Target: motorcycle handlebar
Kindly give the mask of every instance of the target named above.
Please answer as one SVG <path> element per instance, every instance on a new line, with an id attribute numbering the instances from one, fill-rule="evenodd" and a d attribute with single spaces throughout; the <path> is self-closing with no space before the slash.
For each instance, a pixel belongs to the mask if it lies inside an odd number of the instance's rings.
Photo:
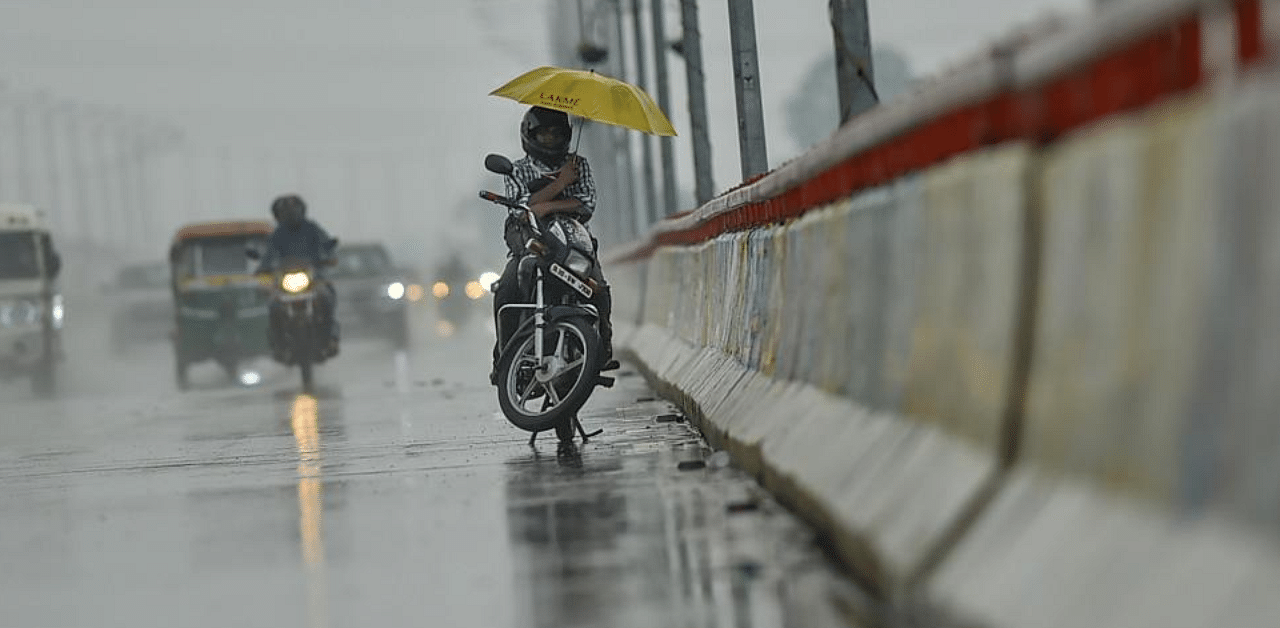
<path id="1" fill-rule="evenodd" d="M 497 204 L 503 205 L 509 208 L 518 209 L 523 208 L 520 204 L 506 197 L 490 191 L 480 191 L 479 194 L 480 198 L 484 199 Z"/>

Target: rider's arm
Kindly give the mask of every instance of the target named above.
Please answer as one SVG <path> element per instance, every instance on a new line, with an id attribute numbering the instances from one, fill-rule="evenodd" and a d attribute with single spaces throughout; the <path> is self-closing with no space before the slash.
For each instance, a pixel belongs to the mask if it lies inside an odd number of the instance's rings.
<path id="1" fill-rule="evenodd" d="M 567 198 L 532 204 L 530 207 L 540 219 L 554 213 L 568 213 L 579 214 L 584 206 L 578 199 L 572 198 Z"/>
<path id="2" fill-rule="evenodd" d="M 555 213 L 591 214 L 594 210 L 595 200 L 594 184 L 588 162 L 573 154 L 553 182 L 531 196 L 530 207 L 539 218 Z M 554 199 L 563 193 L 565 198 Z"/>
<path id="3" fill-rule="evenodd" d="M 578 161 L 576 155 L 570 155 L 556 177 L 547 185 L 530 196 L 529 203 L 531 207 L 535 205 L 551 201 L 561 194 L 568 186 L 578 179 L 579 173 L 577 165 Z"/>
<path id="4" fill-rule="evenodd" d="M 273 272 L 280 257 L 280 250 L 276 243 L 277 237 L 274 232 L 267 238 L 256 272 L 258 274 L 269 273 Z"/>
<path id="5" fill-rule="evenodd" d="M 518 171 L 516 176 L 505 177 L 505 190 L 507 198 L 511 199 L 518 203 L 528 203 L 530 194 L 525 181 L 521 180 Z"/>

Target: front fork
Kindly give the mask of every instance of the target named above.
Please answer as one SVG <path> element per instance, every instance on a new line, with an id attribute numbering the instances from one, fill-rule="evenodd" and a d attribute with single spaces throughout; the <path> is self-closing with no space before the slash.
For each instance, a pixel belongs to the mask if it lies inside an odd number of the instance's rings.
<path id="1" fill-rule="evenodd" d="M 544 353 L 545 305 L 541 269 L 538 269 L 535 278 L 535 304 L 534 317 L 535 349 L 540 361 L 539 367 L 545 367 L 545 363 L 547 359 Z"/>

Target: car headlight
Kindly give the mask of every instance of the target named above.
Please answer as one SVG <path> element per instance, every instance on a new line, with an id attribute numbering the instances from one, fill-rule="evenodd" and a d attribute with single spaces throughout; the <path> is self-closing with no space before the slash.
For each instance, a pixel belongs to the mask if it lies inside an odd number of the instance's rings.
<path id="1" fill-rule="evenodd" d="M 492 286 L 500 279 L 500 275 L 497 272 L 487 271 L 480 275 L 479 279 L 478 279 L 482 287 L 487 291 L 492 291 Z"/>
<path id="2" fill-rule="evenodd" d="M 281 288 L 287 292 L 292 293 L 299 293 L 307 289 L 311 284 L 311 279 L 307 272 L 292 272 L 284 274 L 281 280 Z"/>
<path id="3" fill-rule="evenodd" d="M 585 276 L 589 272 L 591 265 L 591 261 L 576 250 L 570 250 L 566 257 L 565 266 L 579 275 Z"/>
<path id="4" fill-rule="evenodd" d="M 53 325 L 55 329 L 61 329 L 62 327 L 65 315 L 65 310 L 63 297 L 60 293 L 53 296 L 52 309 L 52 313 Z"/>
<path id="5" fill-rule="evenodd" d="M 406 289 L 404 284 L 400 282 L 393 282 L 386 287 L 386 295 L 391 299 L 398 300 L 404 297 Z"/>
<path id="6" fill-rule="evenodd" d="M 440 299 L 444 299 L 449 295 L 450 291 L 448 284 L 442 281 L 439 281 L 432 285 L 432 293 L 435 298 Z"/>

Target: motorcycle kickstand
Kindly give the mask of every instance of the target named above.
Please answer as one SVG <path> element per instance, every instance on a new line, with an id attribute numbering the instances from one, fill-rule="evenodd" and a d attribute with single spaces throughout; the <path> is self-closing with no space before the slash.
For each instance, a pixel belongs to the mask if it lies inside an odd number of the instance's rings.
<path id="1" fill-rule="evenodd" d="M 576 414 L 572 418 L 578 432 L 582 439 L 583 444 L 589 443 L 589 438 L 596 436 L 602 433 L 603 429 L 598 429 L 588 434 L 585 430 Z"/>

